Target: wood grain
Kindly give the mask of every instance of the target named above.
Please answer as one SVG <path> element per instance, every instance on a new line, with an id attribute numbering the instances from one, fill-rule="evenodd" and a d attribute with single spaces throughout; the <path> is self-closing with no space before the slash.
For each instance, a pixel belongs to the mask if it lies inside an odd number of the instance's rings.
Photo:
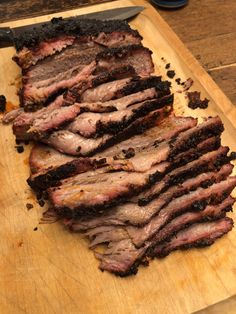
<path id="1" fill-rule="evenodd" d="M 63 11 L 69 10 L 80 7 L 97 3 L 101 3 L 109 0 L 81 0 L 77 1 L 73 0 L 0 0 L 0 21 L 3 22 L 8 21 L 25 18 L 33 17 Z"/>
<path id="2" fill-rule="evenodd" d="M 221 67 L 210 70 L 209 69 L 209 73 L 211 76 L 224 92 L 230 99 L 232 103 L 236 105 L 236 91 L 235 93 L 236 88 L 235 83 L 236 85 L 236 64 L 234 65 L 225 67 Z"/>
<path id="3" fill-rule="evenodd" d="M 153 261 L 148 269 L 141 268 L 137 276 L 124 279 L 115 277 L 107 273 L 102 273 L 97 269 L 98 263 L 87 247 L 87 241 L 77 234 L 71 234 L 59 222 L 52 225 L 38 225 L 39 219 L 44 209 L 40 208 L 25 181 L 29 174 L 27 162 L 30 146 L 27 146 L 24 153 L 18 154 L 14 148 L 15 143 L 10 126 L 0 125 L 0 134 L 1 151 L 0 160 L 0 207 L 1 225 L 0 234 L 1 238 L 0 247 L 0 313 L 87 313 L 116 313 L 120 314 L 133 313 L 170 313 L 181 314 L 194 312 L 226 299 L 236 294 L 236 270 L 235 266 L 236 254 L 236 231 L 234 230 L 218 241 L 212 247 L 200 250 L 194 249 L 187 252 L 177 252 L 162 260 Z M 132 22 L 132 26 L 140 31 L 144 38 L 144 44 L 152 50 L 157 72 L 165 76 L 165 65 L 161 59 L 163 55 L 176 71 L 177 76 L 183 79 L 190 77 L 194 79 L 193 90 L 201 90 L 202 96 L 210 99 L 209 109 L 193 111 L 187 108 L 185 96 L 177 93 L 175 99 L 175 112 L 200 117 L 219 114 L 224 123 L 223 144 L 229 145 L 231 149 L 236 150 L 236 131 L 234 126 L 236 119 L 236 109 L 189 52 L 184 45 L 152 7 L 145 3 L 147 9 Z M 19 74 L 19 68 L 10 60 L 15 50 L 9 48 L 0 50 L 0 66 L 3 74 L 0 78 L 0 94 L 4 93 L 11 102 L 17 103 L 16 89 L 10 82 Z M 122 0 L 64 13 L 66 16 L 127 5 L 144 5 L 143 0 Z M 21 21 L 11 22 L 12 26 L 42 21 L 43 17 Z M 35 207 L 28 212 L 25 205 L 30 202 Z M 173 92 L 178 88 L 173 81 Z M 235 213 L 230 215 L 235 218 Z M 50 19 L 53 15 L 45 18 Z"/>

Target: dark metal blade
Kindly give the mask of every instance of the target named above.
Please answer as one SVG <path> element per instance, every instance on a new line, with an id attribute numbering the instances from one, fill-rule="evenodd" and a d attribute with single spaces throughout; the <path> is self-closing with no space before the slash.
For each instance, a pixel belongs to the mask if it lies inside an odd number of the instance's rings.
<path id="1" fill-rule="evenodd" d="M 71 18 L 86 19 L 110 20 L 116 20 L 114 19 L 123 20 L 127 20 L 135 16 L 141 12 L 145 9 L 143 6 L 129 6 L 131 7 L 126 7 L 111 9 L 103 11 L 80 15 L 73 17 L 65 18 L 65 20 L 67 20 Z M 13 39 L 13 35 L 18 35 L 26 31 L 34 30 L 38 28 L 44 24 L 51 23 L 49 22 L 41 22 L 43 23 L 39 23 L 12 28 L 12 29 L 7 27 L 1 28 L 0 29 L 0 48 L 12 46 L 14 45 Z"/>

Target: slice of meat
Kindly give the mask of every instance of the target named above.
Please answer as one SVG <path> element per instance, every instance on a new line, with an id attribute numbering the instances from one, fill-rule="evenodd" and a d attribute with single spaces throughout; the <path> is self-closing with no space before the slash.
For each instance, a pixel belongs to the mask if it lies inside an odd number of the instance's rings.
<path id="1" fill-rule="evenodd" d="M 214 243 L 216 239 L 222 236 L 230 231 L 233 227 L 233 219 L 226 217 L 215 221 L 202 223 L 197 223 L 179 232 L 172 238 L 171 238 L 169 242 L 162 244 L 158 245 L 153 251 L 152 255 L 156 257 L 163 257 L 168 255 L 172 251 L 179 249 L 188 249 L 192 247 L 201 247 L 208 246 Z"/>
<path id="2" fill-rule="evenodd" d="M 224 128 L 223 124 L 221 120 L 217 115 L 216 117 L 205 119 L 207 120 L 196 127 L 187 131 L 175 140 L 174 139 L 172 144 L 175 148 L 172 149 L 172 155 L 174 156 L 181 150 L 184 145 L 189 148 L 193 147 L 202 140 L 211 136 L 215 136 L 222 133 L 224 129 Z"/>
<path id="3" fill-rule="evenodd" d="M 141 45 L 136 45 L 127 45 L 111 48 L 106 49 L 97 54 L 96 59 L 97 63 L 97 67 L 94 73 L 96 74 L 104 71 L 105 70 L 111 70 L 115 68 L 128 65 L 132 66 L 135 70 L 137 74 L 141 76 L 145 76 L 149 75 L 154 72 L 154 65 L 151 59 L 152 52 L 147 48 L 146 48 Z"/>
<path id="4" fill-rule="evenodd" d="M 103 166 L 104 158 L 111 157 L 114 161 L 113 157 L 116 156 L 123 159 L 128 159 L 147 146 L 155 142 L 161 142 L 169 139 L 181 132 L 196 125 L 196 120 L 192 118 L 176 117 L 173 114 L 162 121 L 159 125 L 147 130 L 143 133 L 109 148 L 105 150 L 100 154 L 95 155 L 93 159 L 96 159 L 96 167 Z M 74 158 L 63 154 L 45 145 L 36 145 L 32 150 L 30 156 L 30 161 L 31 175 L 28 182 L 33 189 L 45 189 L 53 185 L 57 185 L 59 180 L 64 179 L 70 173 L 76 174 L 74 171 L 79 168 L 73 166 L 76 161 Z M 73 172 L 69 171 L 74 168 Z"/>
<path id="5" fill-rule="evenodd" d="M 130 79 L 135 76 L 137 75 L 134 68 L 130 65 L 126 65 L 110 70 L 106 70 L 96 75 L 92 74 L 87 78 L 84 80 L 82 80 L 77 84 L 65 92 L 63 96 L 64 98 L 65 103 L 69 104 L 73 104 L 75 102 L 80 102 L 80 97 L 86 90 L 90 88 L 91 89 L 103 84 L 118 80 L 118 81 L 127 78 L 125 79 Z M 106 112 L 111 111 L 115 110 L 116 109 L 108 105 L 103 105 L 106 107 L 102 110 Z M 104 104 L 100 102 L 96 103 L 95 101 L 94 106 L 95 108 L 99 108 Z M 102 112 L 100 108 L 100 110 L 96 112 Z"/>
<path id="6" fill-rule="evenodd" d="M 138 119 L 132 123 L 126 128 L 120 132 L 115 135 L 106 134 L 99 138 L 95 139 L 87 139 L 79 135 L 66 130 L 57 131 L 51 134 L 48 139 L 42 140 L 49 145 L 53 147 L 59 151 L 67 154 L 81 156 L 89 156 L 93 155 L 98 152 L 103 150 L 108 147 L 120 142 L 124 139 L 130 138 L 132 135 L 142 133 L 146 129 L 152 127 L 155 122 L 156 124 L 158 117 L 160 122 L 164 117 L 168 115 L 172 107 L 167 107 L 154 111 L 150 113 L 146 116 Z"/>
<path id="7" fill-rule="evenodd" d="M 28 135 L 27 133 L 33 124 L 35 120 L 40 119 L 46 118 L 50 115 L 51 115 L 53 111 L 59 109 L 63 104 L 63 97 L 59 96 L 47 107 L 41 109 L 35 112 L 21 112 L 15 119 L 13 125 L 13 132 L 15 135 L 17 139 L 27 139 Z"/>
<path id="8" fill-rule="evenodd" d="M 91 229 L 87 231 L 84 235 L 86 235 L 91 241 L 89 247 L 93 248 L 102 243 L 117 242 L 128 238 L 127 232 L 126 232 L 124 228 L 120 228 L 110 225 L 112 226 L 101 226 L 94 229 Z"/>
<path id="9" fill-rule="evenodd" d="M 75 36 L 60 36 L 62 37 L 51 39 L 46 40 L 48 41 L 43 41 L 39 43 L 36 47 L 32 48 L 31 49 L 24 46 L 13 56 L 13 60 L 23 69 L 26 69 L 33 65 L 35 65 L 38 61 L 43 59 L 48 56 L 52 55 L 61 51 L 67 47 L 73 44 L 75 40 Z"/>
<path id="10" fill-rule="evenodd" d="M 101 52 L 101 47 L 94 44 L 81 48 L 74 45 L 67 48 L 64 53 L 54 55 L 38 62 L 37 65 L 30 67 L 29 71 L 23 73 L 23 87 L 21 91 L 21 100 L 24 106 L 28 107 L 34 104 L 42 104 L 46 102 L 48 98 L 69 88 L 88 78 L 93 74 L 98 74 L 104 71 L 111 70 L 123 66 L 131 65 L 137 74 L 142 75 L 150 75 L 153 71 L 153 64 L 151 58 L 151 52 L 146 48 L 140 45 L 131 45 L 114 48 L 108 48 Z M 142 63 L 140 63 L 140 59 L 142 59 Z"/>
<path id="11" fill-rule="evenodd" d="M 104 156 L 121 156 L 121 158 L 130 158 L 130 152 L 136 153 L 144 149 L 153 145 L 154 143 L 157 144 L 175 137 L 181 132 L 193 127 L 197 125 L 197 120 L 193 118 L 189 117 L 185 118 L 186 117 L 177 117 L 173 114 L 171 114 L 161 121 L 157 120 L 153 127 L 146 130 L 142 133 L 134 136 L 115 145 L 105 150 L 102 154 Z"/>
<path id="12" fill-rule="evenodd" d="M 107 108 L 111 109 L 108 111 L 117 111 L 126 109 L 132 105 L 147 100 L 151 99 L 156 98 L 159 96 L 159 92 L 154 87 L 129 95 L 125 96 L 121 98 L 104 102 L 98 102 L 97 105 L 106 108 Z M 104 110 L 105 113 L 105 108 Z"/>
<path id="13" fill-rule="evenodd" d="M 170 242 L 157 245 L 155 249 L 151 252 L 151 256 L 162 257 L 167 255 L 176 248 L 186 248 L 210 245 L 218 238 L 222 236 L 231 230 L 233 226 L 233 219 L 226 217 L 211 222 L 197 223 L 179 232 L 171 238 Z M 110 242 L 107 248 L 103 254 L 95 252 L 95 256 L 101 261 L 99 267 L 102 271 L 106 270 L 122 277 L 136 274 L 138 270 L 138 266 L 144 262 L 145 262 L 145 255 L 148 250 L 155 242 L 150 241 L 140 248 L 135 247 L 130 239 L 124 239 L 117 242 Z"/>
<path id="14" fill-rule="evenodd" d="M 160 243 L 168 240 L 179 231 L 185 228 L 194 223 L 199 222 L 205 221 L 213 219 L 218 219 L 223 217 L 227 211 L 231 211 L 232 207 L 235 202 L 235 199 L 229 195 L 223 202 L 218 205 L 208 205 L 203 211 L 197 212 L 188 212 L 183 214 L 179 216 L 174 219 L 158 232 L 152 241 L 156 246 Z"/>
<path id="15" fill-rule="evenodd" d="M 32 73 L 28 73 L 23 76 L 23 86 L 20 92 L 20 100 L 21 104 L 25 109 L 25 111 L 34 111 L 48 104 L 52 99 L 61 94 L 66 90 L 79 82 L 79 81 L 89 77 L 96 67 L 96 62 L 91 60 L 95 59 L 90 54 L 90 58 L 82 55 L 81 60 L 84 56 L 84 63 L 81 62 L 78 66 L 71 67 L 67 67 L 67 71 L 61 72 L 57 69 L 55 73 L 51 73 L 49 77 L 42 78 L 38 77 L 38 73 L 33 73 L 34 69 L 30 69 Z M 37 64 L 37 69 L 38 66 L 44 75 L 44 68 L 39 64 Z M 61 64 L 61 61 L 56 63 Z M 44 66 L 47 68 L 47 65 Z M 45 58 L 45 62 L 47 61 Z M 52 70 L 54 69 L 52 66 Z"/>
<path id="16" fill-rule="evenodd" d="M 99 267 L 103 271 L 105 270 L 115 274 L 116 275 L 123 277 L 130 275 L 135 275 L 138 270 L 138 266 L 142 263 L 145 253 L 147 249 L 147 245 L 141 248 L 137 249 L 132 243 L 129 239 L 124 239 L 117 242 L 113 242 L 109 243 L 108 247 L 103 254 L 95 252 L 95 256 L 101 261 Z"/>
<path id="17" fill-rule="evenodd" d="M 84 231 L 90 229 L 95 229 L 100 226 L 105 226 L 116 225 L 125 226 L 130 225 L 143 226 L 148 223 L 151 219 L 156 214 L 173 199 L 181 196 L 195 190 L 199 187 L 205 187 L 225 179 L 232 171 L 233 166 L 230 164 L 226 164 L 217 172 L 210 171 L 212 172 L 201 173 L 195 177 L 188 179 L 181 184 L 171 187 L 165 192 L 159 195 L 159 197 L 155 199 L 145 206 L 139 206 L 136 200 L 132 200 L 132 199 L 124 204 L 116 206 L 102 216 L 88 219 L 85 218 L 77 220 L 72 220 L 67 224 L 73 232 Z M 162 185 L 162 181 L 165 181 L 165 177 L 160 181 L 155 185 Z"/>
<path id="18" fill-rule="evenodd" d="M 143 245 L 143 243 L 152 237 L 165 225 L 174 217 L 180 214 L 189 210 L 203 210 L 207 205 L 211 203 L 215 204 L 225 199 L 232 191 L 236 185 L 236 177 L 229 177 L 228 179 L 214 184 L 208 188 L 205 189 L 200 187 L 195 191 L 177 198 L 170 202 L 167 206 L 160 210 L 157 216 L 153 217 L 149 223 L 142 228 L 137 228 L 129 225 L 126 229 L 135 246 L 139 247 Z"/>
<path id="19" fill-rule="evenodd" d="M 111 134 L 115 134 L 125 128 L 131 123 L 137 119 L 146 115 L 151 111 L 161 108 L 166 105 L 173 104 L 173 95 L 169 95 L 161 98 L 156 98 L 132 105 L 125 109 L 117 111 L 110 113 L 83 113 L 76 118 L 66 129 L 74 133 L 78 133 L 83 136 L 88 138 L 93 137 L 98 137 L 102 135 L 107 133 Z"/>
<path id="20" fill-rule="evenodd" d="M 83 215 L 95 213 L 106 210 L 106 208 L 125 201 L 126 198 L 138 193 L 146 186 L 150 185 L 155 180 L 162 176 L 168 165 L 168 163 L 162 163 L 143 173 L 129 172 L 121 171 L 109 173 L 109 168 L 102 168 L 95 171 L 91 171 L 84 174 L 80 174 L 67 179 L 63 180 L 59 188 L 50 188 L 48 192 L 50 199 L 55 210 L 59 215 L 66 216 L 70 218 L 77 215 Z"/>
<path id="21" fill-rule="evenodd" d="M 163 96 L 170 93 L 170 83 L 167 81 L 161 81 L 161 76 L 149 76 L 144 78 L 136 77 L 131 78 L 124 80 L 120 80 L 112 82 L 105 83 L 93 88 L 88 89 L 81 95 L 77 93 L 77 101 L 78 99 L 82 102 L 96 102 L 100 101 L 101 102 L 108 101 L 114 99 L 118 99 L 123 97 L 129 95 L 151 88 L 155 87 L 159 93 L 159 97 Z"/>
<path id="22" fill-rule="evenodd" d="M 33 146 L 33 147 L 30 154 L 29 161 L 30 169 L 32 174 L 45 171 L 45 170 L 53 168 L 74 160 L 74 157 L 59 153 L 59 152 L 53 149 L 48 146 L 41 144 L 37 144 Z"/>
<path id="23" fill-rule="evenodd" d="M 27 68 L 31 65 L 44 58 L 60 51 L 68 45 L 73 44 L 75 38 L 83 39 L 83 41 L 93 41 L 100 45 L 107 47 L 117 46 L 121 43 L 140 43 L 142 38 L 137 31 L 131 29 L 128 23 L 120 20 L 114 21 L 101 21 L 89 19 L 84 19 L 84 20 L 73 18 L 67 19 L 57 18 L 53 18 L 51 23 L 42 25 L 42 27 L 37 29 L 37 31 L 34 29 L 27 31 L 14 37 L 14 42 L 17 50 L 17 54 L 14 58 L 17 63 L 23 68 Z"/>
<path id="24" fill-rule="evenodd" d="M 18 108 L 16 109 L 15 109 L 9 112 L 5 113 L 2 119 L 2 121 L 5 125 L 6 124 L 13 122 L 23 111 L 23 108 Z"/>
<path id="25" fill-rule="evenodd" d="M 194 149 L 187 150 L 187 161 L 186 158 L 186 153 L 182 153 L 176 156 L 174 165 L 172 165 L 172 169 L 175 169 L 166 175 L 166 176 L 160 184 L 152 186 L 149 190 L 142 192 L 138 197 L 138 203 L 142 206 L 148 203 L 163 192 L 169 187 L 173 185 L 177 185 L 183 183 L 186 179 L 205 171 L 206 172 L 217 169 L 223 164 L 230 162 L 231 158 L 227 156 L 228 151 L 229 151 L 228 147 L 219 147 L 220 143 L 217 138 L 213 137 L 206 140 L 198 144 L 194 153 Z"/>
<path id="26" fill-rule="evenodd" d="M 76 104 L 69 106 L 57 108 L 50 112 L 45 108 L 46 113 L 34 119 L 29 124 L 25 123 L 20 119 L 13 124 L 13 130 L 15 135 L 18 140 L 38 140 L 42 139 L 46 137 L 55 130 L 56 130 L 63 126 L 67 123 L 71 122 L 81 111 L 80 104 L 76 103 Z"/>

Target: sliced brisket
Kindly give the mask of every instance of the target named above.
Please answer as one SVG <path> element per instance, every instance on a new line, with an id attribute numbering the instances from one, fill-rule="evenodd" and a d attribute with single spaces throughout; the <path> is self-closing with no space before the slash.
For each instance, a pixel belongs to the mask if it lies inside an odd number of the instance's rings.
<path id="1" fill-rule="evenodd" d="M 14 122 L 13 126 L 13 130 L 15 135 L 18 140 L 39 140 L 44 138 L 48 136 L 49 134 L 65 125 L 75 119 L 77 115 L 81 112 L 80 104 L 77 103 L 73 105 L 57 108 L 49 112 L 46 110 L 46 114 L 36 118 L 27 125 L 27 123 L 22 122 L 21 118 Z M 40 110 L 46 109 L 48 108 L 44 108 Z M 19 122 L 20 119 L 20 124 Z"/>
<path id="2" fill-rule="evenodd" d="M 115 134 L 121 131 L 134 121 L 139 118 L 144 116 L 151 111 L 158 109 L 162 107 L 173 103 L 173 95 L 169 95 L 161 98 L 153 99 L 142 102 L 129 106 L 128 108 L 110 113 L 84 113 L 78 116 L 66 129 L 74 133 L 78 133 L 83 136 L 88 138 L 93 137 L 98 137 L 102 135 L 107 133 L 111 134 Z"/>
<path id="3" fill-rule="evenodd" d="M 158 119 L 160 121 L 165 117 L 166 117 L 172 108 L 173 107 L 167 107 L 154 111 L 143 117 L 138 119 L 132 123 L 126 128 L 119 132 L 115 135 L 106 134 L 99 138 L 95 139 L 87 139 L 77 134 L 75 134 L 67 130 L 56 131 L 49 136 L 49 138 L 42 140 L 46 143 L 61 152 L 64 153 L 77 156 L 90 156 L 94 154 L 107 148 L 108 147 L 120 142 L 125 139 L 130 138 L 132 135 L 142 133 L 146 129 L 152 127 L 154 123 L 156 124 Z"/>
<path id="4" fill-rule="evenodd" d="M 181 215 L 175 218 L 158 232 L 151 241 L 152 244 L 147 251 L 152 252 L 152 248 L 156 246 L 163 241 L 167 241 L 177 232 L 185 228 L 194 223 L 218 219 L 224 217 L 227 211 L 233 210 L 231 209 L 235 201 L 235 199 L 230 196 L 218 205 L 208 205 L 204 210 L 197 212 L 188 212 Z M 122 227 L 118 227 L 113 225 L 107 226 L 101 226 L 94 228 L 88 230 L 85 234 L 90 240 L 91 242 L 89 247 L 93 248 L 101 244 L 113 242 L 117 242 L 129 238 L 126 228 Z"/>
<path id="5" fill-rule="evenodd" d="M 231 230 L 233 226 L 233 219 L 226 217 L 210 222 L 197 223 L 179 232 L 171 238 L 170 242 L 157 245 L 155 249 L 150 251 L 149 255 L 158 257 L 162 257 L 168 255 L 172 251 L 178 248 L 186 248 L 204 246 L 213 244 L 216 239 L 222 236 Z M 101 261 L 99 267 L 102 271 L 106 270 L 122 277 L 134 274 L 136 274 L 138 270 L 138 266 L 145 261 L 145 254 L 147 253 L 148 249 L 155 245 L 155 241 L 147 242 L 142 248 L 136 248 L 130 239 L 122 239 L 121 241 L 109 243 L 108 247 L 103 254 L 95 252 L 95 256 Z"/>
<path id="6" fill-rule="evenodd" d="M 100 226 L 118 225 L 125 226 L 129 225 L 143 226 L 149 222 L 154 215 L 158 214 L 161 208 L 167 205 L 172 199 L 176 198 L 195 190 L 199 187 L 204 187 L 220 181 L 225 180 L 232 171 L 233 166 L 230 164 L 226 164 L 217 172 L 210 171 L 212 172 L 201 173 L 195 177 L 188 179 L 181 184 L 171 187 L 161 194 L 155 199 L 145 206 L 139 206 L 136 200 L 132 200 L 132 199 L 124 204 L 114 207 L 108 212 L 101 216 L 88 219 L 85 218 L 77 220 L 71 220 L 69 224 L 72 231 L 83 231 L 96 228 Z M 155 185 L 163 185 L 161 181 L 165 181 L 165 178 Z"/>
<path id="7" fill-rule="evenodd" d="M 197 223 L 179 232 L 171 238 L 169 242 L 161 244 L 156 247 L 152 253 L 152 257 L 164 257 L 168 255 L 172 251 L 179 249 L 188 249 L 192 247 L 203 247 L 211 245 L 215 242 L 216 239 L 222 236 L 230 231 L 233 227 L 233 219 L 226 217 L 215 221 L 201 223 Z"/>
<path id="8" fill-rule="evenodd" d="M 147 130 L 142 134 L 134 136 L 130 139 L 124 141 L 103 151 L 101 154 L 96 154 L 93 160 L 97 162 L 92 163 L 97 167 L 104 166 L 104 162 L 107 163 L 106 159 L 112 160 L 123 159 L 128 159 L 137 154 L 141 150 L 157 141 L 161 143 L 161 142 L 169 139 L 181 132 L 196 125 L 196 120 L 192 118 L 176 117 L 172 115 L 161 121 L 159 125 Z M 72 174 L 76 174 L 75 171 L 81 172 L 81 168 L 75 167 L 75 164 L 81 165 L 82 158 L 78 160 L 63 154 L 47 146 L 41 145 L 37 145 L 31 150 L 30 161 L 31 175 L 27 182 L 35 189 L 45 189 L 53 185 L 57 185 L 59 180 L 64 179 Z M 208 145 L 208 146 L 210 150 L 210 145 Z"/>
<path id="9" fill-rule="evenodd" d="M 108 101 L 114 99 L 118 99 L 123 97 L 129 95 L 151 88 L 155 87 L 158 92 L 159 97 L 166 95 L 170 93 L 170 83 L 167 81 L 161 81 L 161 77 L 157 76 L 149 76 L 144 78 L 136 77 L 130 78 L 125 80 L 121 80 L 105 83 L 93 88 L 87 90 L 81 95 L 78 94 L 77 97 L 82 102 L 95 102 L 102 101 L 100 102 Z"/>
<path id="10" fill-rule="evenodd" d="M 200 187 L 195 191 L 177 198 L 170 202 L 167 206 L 160 210 L 157 216 L 153 217 L 150 222 L 141 228 L 137 228 L 129 225 L 126 229 L 133 243 L 138 247 L 142 246 L 144 242 L 152 237 L 165 225 L 174 217 L 179 215 L 184 212 L 194 210 L 198 211 L 202 210 L 209 204 L 216 204 L 227 198 L 236 185 L 236 177 L 231 177 L 226 180 L 216 183 L 209 187 L 205 189 Z"/>
<path id="11" fill-rule="evenodd" d="M 65 192 L 63 190 L 65 185 L 66 190 L 69 184 L 71 192 L 73 189 L 74 198 L 73 196 L 74 205 L 73 202 L 68 203 L 68 207 L 72 209 L 76 209 L 77 205 L 76 203 L 78 198 L 76 195 L 78 190 L 76 186 L 79 184 L 81 189 L 81 183 L 79 183 L 83 175 L 79 175 L 63 181 L 61 186 L 59 188 L 55 188 L 50 190 L 50 194 L 52 199 L 52 203 L 57 207 L 62 207 L 62 206 L 66 207 L 66 200 L 64 197 L 63 204 L 60 205 L 61 198 Z M 215 154 L 220 157 L 221 162 L 225 162 L 228 160 L 226 155 L 229 149 L 226 148 L 222 148 Z M 117 190 L 120 189 L 118 177 L 119 179 L 119 172 L 114 174 L 110 172 L 110 176 L 114 186 L 117 185 Z M 148 182 L 150 177 L 150 171 L 152 172 L 152 167 L 151 170 L 142 173 L 135 173 Z M 80 209 L 88 207 L 89 201 L 90 202 L 88 198 L 86 199 L 86 203 L 82 204 L 81 202 L 83 198 L 79 197 L 78 204 Z M 175 168 L 179 164 L 171 163 L 166 162 L 165 165 L 165 172 L 170 169 Z M 95 200 L 94 195 L 91 194 L 91 201 L 93 205 L 90 205 L 95 209 L 97 205 L 99 209 L 101 206 L 99 202 L 95 205 L 96 201 L 92 202 Z M 102 179 L 98 179 L 99 182 L 103 181 L 103 185 L 110 184 L 109 175 L 108 173 L 106 176 L 107 181 Z M 133 167 L 137 168 L 139 169 L 143 167 L 143 164 L 139 162 L 133 162 Z M 110 200 L 108 197 L 107 202 L 105 201 L 104 205 L 111 206 L 116 201 Z M 152 158 L 146 162 L 145 166 L 149 164 L 149 166 L 145 169 L 147 169 L 153 166 Z M 93 188 L 97 188 L 94 183 L 89 189 L 93 192 Z M 183 170 L 188 173 L 192 174 L 192 169 Z M 127 173 L 127 178 L 132 178 L 132 175 L 129 173 Z M 145 184 L 142 187 L 142 189 L 150 185 L 149 184 Z M 111 178 L 118 176 L 117 177 L 117 182 Z M 99 170 L 95 176 L 100 177 Z M 216 159 L 217 166 L 219 164 L 218 159 Z M 125 177 L 125 173 L 123 173 L 121 178 Z M 131 186 L 134 184 L 130 181 L 129 185 Z M 116 169 L 122 169 L 122 163 L 121 167 Z M 127 170 L 125 165 L 123 169 Z M 88 192 L 86 196 L 90 197 Z M 105 194 L 110 192 L 105 192 L 105 187 L 104 190 Z M 103 196 L 100 200 L 104 200 Z M 139 191 L 133 194 L 138 194 Z M 186 156 L 189 154 L 186 152 Z M 109 186 L 107 187 L 109 191 Z M 163 172 L 162 178 L 164 174 Z M 188 158 L 185 159 L 188 160 Z"/>
<path id="12" fill-rule="evenodd" d="M 67 179 L 63 180 L 61 186 L 57 188 L 50 188 L 48 191 L 50 199 L 56 212 L 60 215 L 72 218 L 78 215 L 87 215 L 101 211 L 105 211 L 107 207 L 113 206 L 118 203 L 124 202 L 127 198 L 139 193 L 143 188 L 149 185 L 163 175 L 168 166 L 168 163 L 162 163 L 156 166 L 155 166 L 145 173 L 141 173 L 121 171 L 109 173 L 110 168 L 102 168 L 95 171 L 91 171 L 84 174 L 80 174 Z"/>
<path id="13" fill-rule="evenodd" d="M 29 161 L 30 169 L 32 174 L 35 174 L 40 173 L 58 166 L 65 164 L 70 161 L 74 160 L 74 157 L 63 154 L 53 149 L 48 146 L 41 144 L 35 144 L 32 149 L 30 154 Z"/>
<path id="14" fill-rule="evenodd" d="M 51 97 L 56 94 L 60 93 L 86 79 L 93 74 L 98 74 L 104 71 L 111 70 L 119 67 L 128 65 L 132 66 L 137 74 L 142 75 L 150 75 L 153 71 L 153 64 L 151 58 L 151 54 L 149 50 L 140 45 L 131 45 L 115 48 L 108 48 L 100 53 L 101 47 L 95 44 L 92 46 L 90 45 L 82 48 L 75 45 L 68 47 L 64 53 L 57 54 L 40 61 L 34 66 L 30 67 L 28 71 L 23 73 L 23 87 L 21 91 L 21 98 L 22 104 L 28 108 L 35 104 L 42 105 Z M 140 63 L 140 59 L 142 59 L 142 63 Z"/>
<path id="15" fill-rule="evenodd" d="M 236 200 L 229 195 L 223 202 L 218 205 L 208 205 L 203 211 L 195 212 L 190 211 L 183 214 L 175 218 L 158 232 L 152 241 L 155 243 L 154 247 L 159 243 L 163 242 L 168 240 L 179 231 L 185 228 L 194 223 L 199 222 L 205 221 L 213 219 L 218 219 L 224 217 L 226 212 L 231 211 L 232 207 Z"/>
<path id="16" fill-rule="evenodd" d="M 96 59 L 97 65 L 94 74 L 97 74 L 109 70 L 114 70 L 112 69 L 128 65 L 133 67 L 135 70 L 135 72 L 141 76 L 147 76 L 154 72 L 154 65 L 152 61 L 151 56 L 152 52 L 147 48 L 146 48 L 141 45 L 136 45 L 125 45 L 117 47 L 112 48 L 108 48 L 102 51 L 96 55 Z"/>

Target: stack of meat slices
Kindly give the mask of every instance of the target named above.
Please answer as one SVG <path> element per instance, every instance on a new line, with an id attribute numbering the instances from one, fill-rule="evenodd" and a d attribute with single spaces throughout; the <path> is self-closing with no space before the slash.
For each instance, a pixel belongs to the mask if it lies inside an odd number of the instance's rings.
<path id="1" fill-rule="evenodd" d="M 71 231 L 84 233 L 90 240 L 90 247 L 100 261 L 100 268 L 122 276 L 136 273 L 140 264 L 146 264 L 150 258 L 167 256 L 173 250 L 184 248 L 209 245 L 232 229 L 234 221 L 226 216 L 226 212 L 231 210 L 235 200 L 230 195 L 236 184 L 236 177 L 230 176 L 233 166 L 230 162 L 236 154 L 229 154 L 229 148 L 221 145 L 221 134 L 224 128 L 220 119 L 216 117 L 205 119 L 200 125 L 195 118 L 175 116 L 173 109 L 173 96 L 170 90 L 170 83 L 152 74 L 154 69 L 150 50 L 142 46 L 140 35 L 123 22 L 74 21 L 65 21 L 58 19 L 35 34 L 28 33 L 24 37 L 16 39 L 18 53 L 14 58 L 21 67 L 23 75 L 23 86 L 21 90 L 21 109 L 5 117 L 5 122 L 14 119 L 13 132 L 18 140 L 33 140 L 38 142 L 31 151 L 30 160 L 31 173 L 28 183 L 34 190 L 48 196 L 50 203 L 50 207 L 45 216 L 55 219 L 61 219 Z M 96 250 L 100 243 L 106 247 L 103 252 Z"/>

